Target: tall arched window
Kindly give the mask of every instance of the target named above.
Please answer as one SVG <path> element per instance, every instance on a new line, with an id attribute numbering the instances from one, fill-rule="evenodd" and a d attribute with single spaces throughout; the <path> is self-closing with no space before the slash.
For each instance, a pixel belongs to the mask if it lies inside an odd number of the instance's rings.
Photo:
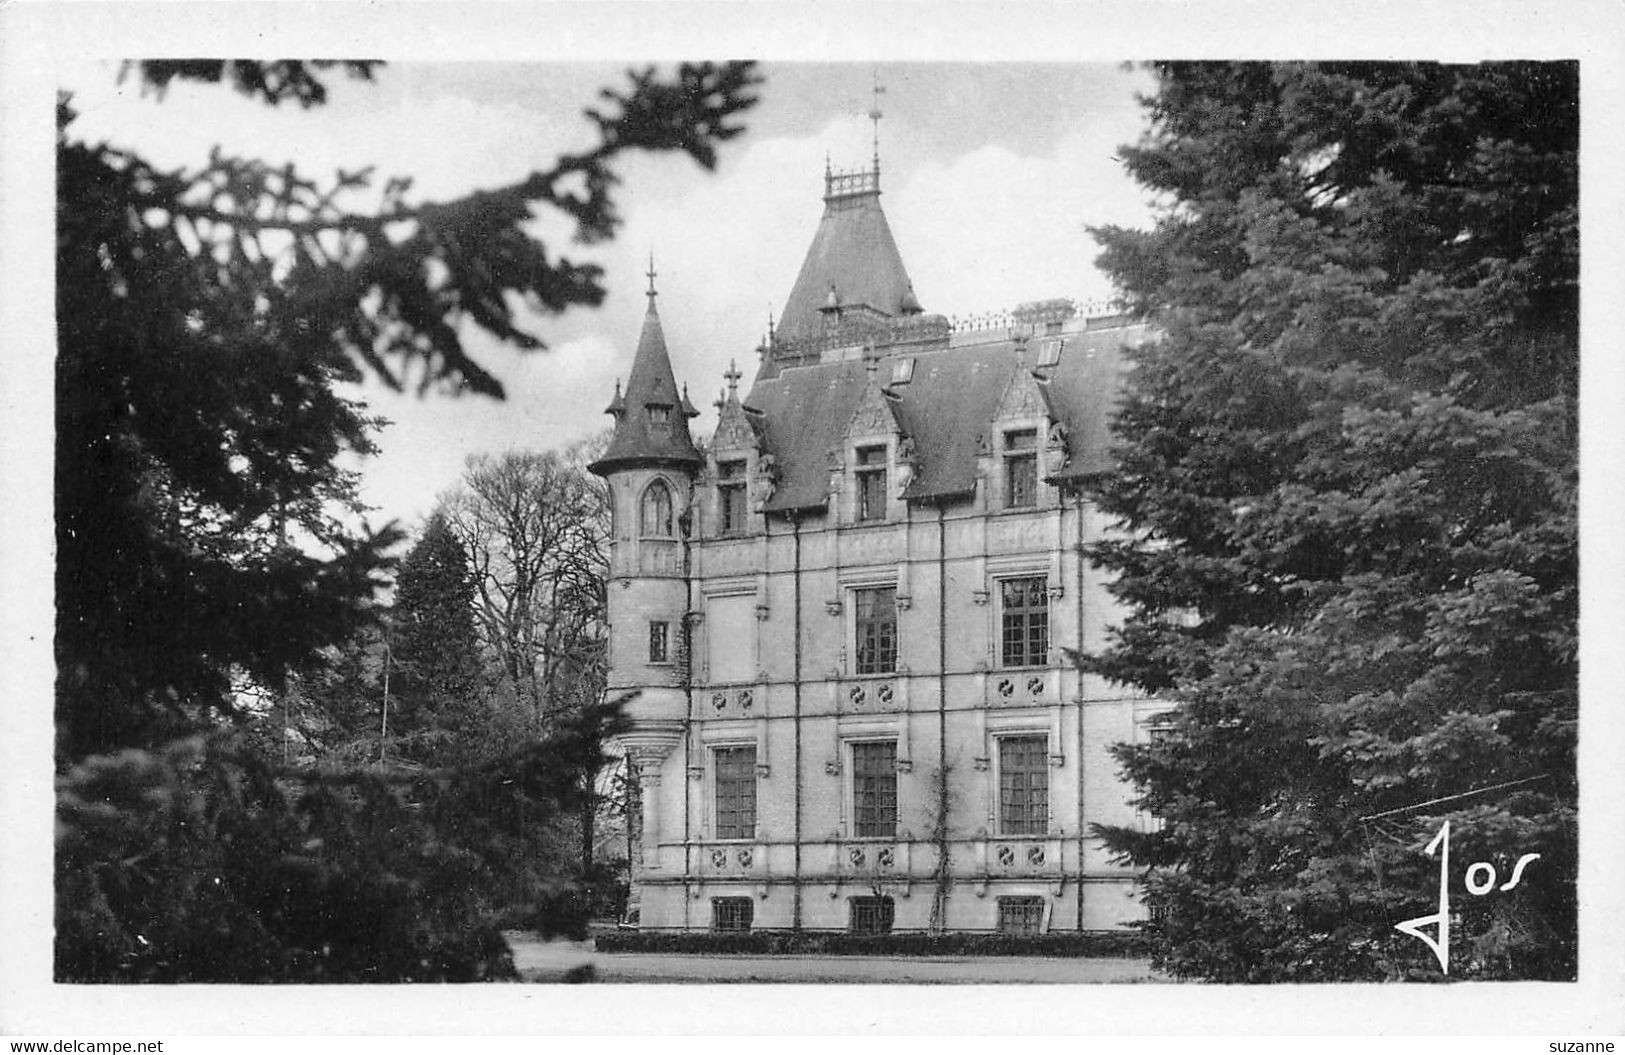
<path id="1" fill-rule="evenodd" d="M 673 503 L 670 489 L 664 481 L 657 479 L 650 484 L 644 493 L 641 505 L 640 532 L 643 536 L 673 537 Z"/>

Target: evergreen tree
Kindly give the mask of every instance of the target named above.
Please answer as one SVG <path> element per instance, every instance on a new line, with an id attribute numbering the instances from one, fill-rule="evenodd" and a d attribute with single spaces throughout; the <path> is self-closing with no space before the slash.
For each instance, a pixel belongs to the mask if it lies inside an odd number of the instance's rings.
<path id="1" fill-rule="evenodd" d="M 475 623 L 474 586 L 464 548 L 442 515 L 431 515 L 421 536 L 400 565 L 395 602 L 389 618 L 387 660 L 391 672 L 390 719 L 399 757 L 429 764 L 446 764 L 467 753 L 468 741 L 478 735 L 482 712 L 480 647 Z"/>
<path id="2" fill-rule="evenodd" d="M 1124 530 L 1089 551 L 1110 572 L 1128 615 L 1107 651 L 1085 659 L 1086 668 L 1173 701 L 1167 736 L 1116 753 L 1158 826 L 1096 829 L 1122 858 L 1144 867 L 1159 964 L 1177 974 L 1226 981 L 1378 979 L 1439 971 L 1430 949 L 1394 924 L 1437 911 L 1438 860 L 1423 852 L 1445 821 L 1451 822 L 1452 977 L 1570 978 L 1575 970 L 1576 491 L 1578 74 L 1574 63 L 1514 64 L 1161 64 L 1146 138 L 1124 156 L 1131 172 L 1166 203 L 1151 231 L 1099 230 L 1104 265 L 1160 338 L 1138 350 L 1117 425 L 1117 468 L 1093 481 L 1093 498 Z M 1467 891 L 1463 869 L 1486 860 L 1505 884 L 1517 857 L 1541 853 L 1514 890 Z"/>
<path id="3" fill-rule="evenodd" d="M 563 215 L 582 243 L 612 238 L 617 228 L 615 161 L 628 151 L 679 151 L 708 169 L 754 100 L 751 64 L 683 64 L 667 77 L 642 71 L 587 113 L 598 139 L 517 181 L 441 203 L 417 200 L 403 177 L 374 188 L 371 173 L 341 173 L 331 182 L 217 152 L 199 170 L 164 171 L 130 150 L 76 138 L 68 99 L 58 109 L 56 452 L 57 977 L 76 981 L 447 980 L 511 975 L 498 909 L 547 931 L 578 919 L 582 884 L 539 839 L 514 849 L 524 832 L 583 809 L 580 773 L 596 764 L 614 713 L 594 705 L 479 766 L 400 773 L 371 768 L 267 770 L 265 743 L 246 750 L 220 727 L 246 688 L 279 690 L 291 670 L 320 672 L 300 686 L 301 704 L 329 705 L 327 731 L 342 742 L 368 716 L 369 640 L 398 532 L 356 533 L 346 522 L 360 509 L 339 457 L 370 452 L 373 420 L 334 386 L 367 378 L 501 398 L 501 385 L 464 350 L 474 329 L 527 350 L 543 346 L 515 320 L 520 303 L 542 316 L 602 301 L 601 269 L 560 256 L 531 233 L 537 214 Z M 177 78 L 226 83 L 269 104 L 321 105 L 331 63 L 188 60 L 134 63 L 143 85 L 161 88 Z M 408 645 L 425 700 L 467 682 L 458 654 L 467 627 L 422 625 Z M 449 562 L 424 553 L 421 611 L 441 604 Z M 349 73 L 368 78 L 375 63 L 344 63 Z"/>
<path id="4" fill-rule="evenodd" d="M 368 620 L 396 532 L 357 535 L 344 522 L 354 482 L 335 466 L 341 453 L 369 453 L 371 420 L 333 385 L 370 376 L 398 389 L 414 373 L 421 386 L 501 397 L 501 384 L 466 353 L 464 337 L 474 328 L 525 349 L 543 345 L 514 319 L 520 302 L 541 314 L 602 302 L 601 269 L 557 254 L 530 233 L 537 212 L 563 215 L 583 243 L 608 239 L 617 229 L 615 161 L 629 150 L 678 151 L 710 169 L 718 146 L 742 130 L 731 120 L 754 103 L 750 64 L 684 64 L 669 77 L 637 72 L 624 91 L 604 90 L 602 110 L 587 110 L 599 142 L 510 184 L 441 203 L 416 200 L 408 178 L 389 179 L 375 194 L 371 173 L 343 173 L 323 184 L 286 167 L 216 153 L 197 171 L 163 171 L 132 151 L 74 138 L 70 102 L 60 105 L 57 162 L 56 576 L 59 763 L 121 746 L 158 743 L 230 709 L 234 674 L 272 685 L 324 645 L 343 641 Z M 136 63 L 137 76 L 159 89 L 177 79 L 225 82 L 271 104 L 321 105 L 330 63 L 189 60 Z M 345 63 L 350 73 L 370 78 L 375 63 Z"/>

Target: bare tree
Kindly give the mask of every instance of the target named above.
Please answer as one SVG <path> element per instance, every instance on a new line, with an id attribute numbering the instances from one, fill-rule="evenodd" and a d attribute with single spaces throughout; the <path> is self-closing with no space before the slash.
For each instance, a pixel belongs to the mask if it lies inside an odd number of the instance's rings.
<path id="1" fill-rule="evenodd" d="M 540 727 L 553 714 L 576 709 L 602 695 L 605 672 L 605 582 L 609 536 L 607 499 L 599 482 L 585 471 L 586 449 L 581 444 L 566 453 L 525 451 L 470 456 L 461 486 L 441 498 L 441 510 L 469 553 L 482 640 L 500 672 Z"/>

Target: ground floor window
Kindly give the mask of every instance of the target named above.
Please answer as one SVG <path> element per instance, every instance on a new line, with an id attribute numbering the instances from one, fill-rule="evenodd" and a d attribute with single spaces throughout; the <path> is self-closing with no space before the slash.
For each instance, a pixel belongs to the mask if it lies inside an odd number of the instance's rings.
<path id="1" fill-rule="evenodd" d="M 753 900 L 747 897 L 712 898 L 712 930 L 717 931 L 745 932 L 750 930 L 753 922 Z"/>
<path id="2" fill-rule="evenodd" d="M 998 897 L 998 929 L 999 933 L 1028 934 L 1042 933 L 1044 918 L 1044 901 L 1042 897 L 1027 896 L 1023 897 Z"/>
<path id="3" fill-rule="evenodd" d="M 894 903 L 891 897 L 862 896 L 850 899 L 850 931 L 857 934 L 885 934 L 892 930 L 894 919 Z"/>

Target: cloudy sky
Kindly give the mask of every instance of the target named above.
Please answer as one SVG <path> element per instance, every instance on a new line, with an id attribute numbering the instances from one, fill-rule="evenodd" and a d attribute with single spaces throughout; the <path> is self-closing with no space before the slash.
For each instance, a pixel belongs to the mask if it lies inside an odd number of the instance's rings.
<path id="1" fill-rule="evenodd" d="M 507 385 L 507 401 L 394 394 L 374 383 L 359 394 L 393 423 L 380 437 L 382 453 L 364 466 L 366 498 L 382 518 L 415 522 L 456 479 L 468 454 L 514 447 L 555 448 L 600 430 L 615 380 L 627 374 L 643 310 L 648 254 L 654 254 L 662 317 L 678 377 L 704 412 L 697 431 L 708 436 L 723 372 L 735 358 L 750 377 L 769 313 L 781 310 L 820 216 L 825 154 L 838 169 L 865 166 L 872 152 L 872 84 L 879 79 L 884 207 L 926 310 L 960 315 L 1056 296 L 1105 297 L 1110 288 L 1094 268 L 1090 224 L 1143 224 L 1150 216 L 1144 195 L 1114 158 L 1119 145 L 1137 139 L 1144 121 L 1133 96 L 1149 88 L 1148 75 L 1116 63 L 853 63 L 767 62 L 758 106 L 745 116 L 748 133 L 725 146 L 712 174 L 677 156 L 638 156 L 621 165 L 623 229 L 609 246 L 564 248 L 605 266 L 609 296 L 601 308 L 530 320 L 548 351 L 521 354 L 470 331 L 471 348 Z M 370 82 L 337 80 L 328 106 L 310 111 L 256 104 L 218 87 L 177 83 L 160 101 L 109 62 L 85 61 L 64 67 L 60 84 L 74 95 L 76 135 L 133 147 L 163 166 L 199 166 L 216 144 L 228 153 L 296 163 L 308 175 L 375 165 L 378 175 L 411 175 L 416 193 L 431 201 L 517 180 L 565 150 L 590 144 L 593 129 L 580 113 L 601 87 L 621 80 L 627 63 L 390 63 Z"/>

